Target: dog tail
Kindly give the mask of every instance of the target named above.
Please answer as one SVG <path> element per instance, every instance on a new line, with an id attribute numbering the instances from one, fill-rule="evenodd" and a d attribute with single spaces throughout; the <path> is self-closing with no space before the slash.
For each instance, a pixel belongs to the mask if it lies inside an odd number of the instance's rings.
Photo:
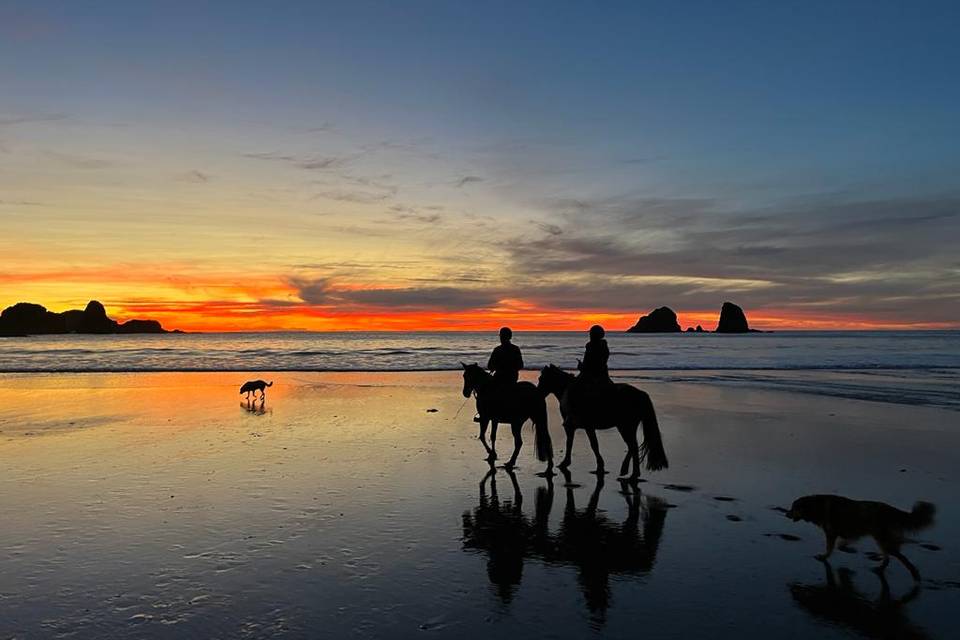
<path id="1" fill-rule="evenodd" d="M 273 383 L 271 380 L 270 382 L 266 383 L 266 387 L 272 387 Z"/>
<path id="2" fill-rule="evenodd" d="M 936 507 L 931 503 L 922 501 L 918 501 L 914 505 L 906 520 L 906 524 L 905 529 L 909 531 L 919 531 L 928 528 L 933 524 L 936 511 Z"/>

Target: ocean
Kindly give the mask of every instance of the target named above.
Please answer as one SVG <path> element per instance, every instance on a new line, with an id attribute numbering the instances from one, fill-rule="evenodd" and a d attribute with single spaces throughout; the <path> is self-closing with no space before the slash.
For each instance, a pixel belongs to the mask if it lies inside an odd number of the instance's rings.
<path id="1" fill-rule="evenodd" d="M 738 335 L 698 334 L 608 334 L 611 368 L 624 378 L 708 383 L 779 389 L 859 399 L 960 409 L 960 331 L 823 331 L 811 332 L 787 331 Z M 437 371 L 458 369 L 461 361 L 485 363 L 490 351 L 497 343 L 496 332 L 450 332 L 436 333 L 356 332 L 332 333 L 280 332 L 272 333 L 214 333 L 110 336 L 66 335 L 0 339 L 0 373 L 192 371 Z M 583 332 L 517 332 L 513 341 L 522 348 L 527 369 L 535 371 L 549 362 L 573 370 L 587 338 Z"/>

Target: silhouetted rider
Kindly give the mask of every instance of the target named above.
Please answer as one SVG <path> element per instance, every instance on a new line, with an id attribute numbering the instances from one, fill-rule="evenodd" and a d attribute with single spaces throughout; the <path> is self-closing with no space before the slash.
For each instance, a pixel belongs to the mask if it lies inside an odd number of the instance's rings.
<path id="1" fill-rule="evenodd" d="M 494 349 L 488 362 L 487 369 L 493 373 L 495 380 L 503 386 L 514 384 L 518 382 L 520 369 L 524 368 L 521 351 L 517 346 L 511 343 L 512 331 L 509 327 L 502 327 L 499 332 L 501 344 Z"/>
<path id="2" fill-rule="evenodd" d="M 608 360 L 610 353 L 605 337 L 605 330 L 599 325 L 595 325 L 590 328 L 589 334 L 590 340 L 585 346 L 584 356 L 581 363 L 581 374 L 588 379 L 609 382 Z"/>

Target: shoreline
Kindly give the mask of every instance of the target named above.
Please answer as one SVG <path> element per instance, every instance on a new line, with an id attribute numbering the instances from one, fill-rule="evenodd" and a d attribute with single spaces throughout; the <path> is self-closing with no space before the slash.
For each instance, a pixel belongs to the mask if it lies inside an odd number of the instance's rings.
<path id="1" fill-rule="evenodd" d="M 621 369 L 611 370 L 611 376 L 621 381 L 637 384 L 685 384 L 748 391 L 763 391 L 798 394 L 808 397 L 835 398 L 877 403 L 884 405 L 915 407 L 960 412 L 960 394 L 955 391 L 960 379 L 960 367 L 924 367 L 904 366 L 899 367 L 849 368 L 787 368 L 671 368 Z M 460 369 L 310 369 L 300 368 L 282 369 L 186 369 L 81 369 L 0 371 L 0 386 L 5 379 L 55 378 L 59 376 L 86 378 L 98 376 L 141 376 L 216 375 L 261 378 L 296 375 L 313 376 L 411 376 L 424 375 L 455 376 L 458 381 Z M 539 369 L 530 368 L 522 370 L 522 379 L 536 383 Z"/>

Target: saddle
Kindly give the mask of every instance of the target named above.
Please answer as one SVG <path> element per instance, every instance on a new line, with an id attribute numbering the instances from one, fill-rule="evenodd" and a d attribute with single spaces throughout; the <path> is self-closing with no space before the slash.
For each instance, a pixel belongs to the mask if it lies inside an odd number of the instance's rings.
<path id="1" fill-rule="evenodd" d="M 561 401 L 561 408 L 566 417 L 566 422 L 575 426 L 588 426 L 607 423 L 613 419 L 610 414 L 611 396 L 615 389 L 615 385 L 610 379 L 605 377 L 585 376 L 581 374 L 571 384 Z"/>

